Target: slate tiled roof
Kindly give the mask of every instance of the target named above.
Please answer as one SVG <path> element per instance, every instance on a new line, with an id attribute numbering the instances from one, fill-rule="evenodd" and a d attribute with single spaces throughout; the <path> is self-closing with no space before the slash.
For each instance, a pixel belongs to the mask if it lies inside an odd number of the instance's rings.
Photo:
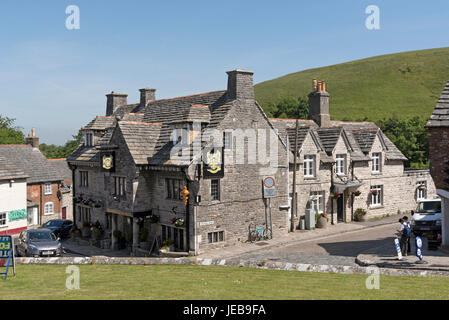
<path id="1" fill-rule="evenodd" d="M 120 121 L 117 126 L 121 132 L 127 146 L 136 164 L 148 164 L 148 158 L 154 155 L 157 151 L 156 146 L 160 133 L 162 124 L 140 122 L 124 121 Z"/>
<path id="2" fill-rule="evenodd" d="M 0 156 L 0 181 L 4 180 L 17 179 L 21 179 L 29 177 L 21 170 L 10 161 L 6 158 L 1 155 Z"/>
<path id="3" fill-rule="evenodd" d="M 69 167 L 68 164 L 67 160 L 64 158 L 60 158 L 62 159 L 49 159 L 50 164 L 52 165 L 54 169 L 60 176 L 64 178 L 65 181 L 71 181 L 72 179 L 72 172 Z"/>
<path id="4" fill-rule="evenodd" d="M 348 144 L 351 149 L 350 151 L 351 159 L 355 161 L 367 161 L 371 160 L 369 153 L 370 152 L 375 138 L 378 133 L 383 140 L 386 148 L 385 152 L 387 160 L 408 160 L 393 143 L 380 130 L 373 122 L 359 122 L 331 121 L 331 127 L 319 127 L 311 120 L 299 120 L 299 148 L 300 148 L 309 129 L 316 134 L 317 142 L 326 152 L 327 156 L 331 154 L 340 136 L 344 135 Z M 282 138 L 288 132 L 290 145 L 289 148 L 292 153 L 294 149 L 295 129 L 295 119 L 269 119 L 278 131 Z M 331 161 L 331 158 L 327 157 L 323 154 L 321 157 L 326 161 Z"/>
<path id="5" fill-rule="evenodd" d="M 126 114 L 129 113 L 140 113 L 142 110 L 141 105 L 138 103 L 134 104 L 131 104 L 125 105 L 118 107 L 116 111 L 113 114 L 113 116 L 122 117 Z"/>
<path id="6" fill-rule="evenodd" d="M 448 81 L 435 107 L 431 116 L 426 125 L 428 128 L 435 127 L 449 127 L 449 81 Z"/>
<path id="7" fill-rule="evenodd" d="M 99 150 L 97 150 L 94 146 L 90 147 L 87 147 L 83 145 L 85 144 L 81 144 L 67 159 L 69 161 L 78 161 L 95 162 L 99 162 Z"/>
<path id="8" fill-rule="evenodd" d="M 29 145 L 0 145 L 0 153 L 22 171 L 29 176 L 26 183 L 39 183 L 59 181 L 64 180 L 64 177 L 58 172 L 54 168 L 51 164 L 37 148 L 34 148 Z"/>
<path id="9" fill-rule="evenodd" d="M 97 116 L 97 117 L 84 127 L 81 129 L 86 130 L 105 130 L 109 128 L 113 128 L 116 124 L 116 120 L 115 116 Z"/>
<path id="10" fill-rule="evenodd" d="M 121 120 L 126 121 L 143 122 L 143 118 L 144 114 L 142 113 L 125 113 L 122 118 Z"/>
<path id="11" fill-rule="evenodd" d="M 146 122 L 157 122 L 155 123 L 163 122 L 182 121 L 190 112 L 192 105 L 198 105 L 209 106 L 211 113 L 217 107 L 224 104 L 226 100 L 226 90 L 222 91 L 217 91 L 206 93 L 182 97 L 176 98 L 151 101 L 144 110 L 145 115 L 143 121 Z"/>

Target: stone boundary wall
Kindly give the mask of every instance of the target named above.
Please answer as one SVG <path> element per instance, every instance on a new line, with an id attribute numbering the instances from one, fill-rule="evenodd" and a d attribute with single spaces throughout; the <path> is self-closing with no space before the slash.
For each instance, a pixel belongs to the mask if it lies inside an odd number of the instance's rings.
<path id="1" fill-rule="evenodd" d="M 133 257 L 127 258 L 119 257 L 115 257 L 93 256 L 95 257 L 65 257 L 43 258 L 16 258 L 16 264 L 27 265 L 91 265 L 95 264 L 100 265 L 188 265 L 211 266 L 223 266 L 246 267 L 291 271 L 314 272 L 340 273 L 347 274 L 373 274 L 373 268 L 359 266 L 322 265 L 310 264 L 299 264 L 283 262 L 262 261 L 231 259 L 215 259 L 193 258 L 145 258 Z M 382 268 L 378 268 L 380 274 L 402 276 L 449 276 L 449 272 L 433 270 L 400 269 Z"/>

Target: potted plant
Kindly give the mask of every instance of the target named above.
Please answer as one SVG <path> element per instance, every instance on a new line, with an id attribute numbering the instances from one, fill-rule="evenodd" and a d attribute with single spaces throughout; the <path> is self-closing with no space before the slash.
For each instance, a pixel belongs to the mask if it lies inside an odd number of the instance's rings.
<path id="1" fill-rule="evenodd" d="M 360 208 L 356 209 L 356 210 L 354 214 L 356 222 L 357 221 L 361 222 L 366 221 L 365 214 L 366 216 L 366 210 L 362 209 L 363 208 Z"/>
<path id="2" fill-rule="evenodd" d="M 339 197 L 339 193 L 336 191 L 331 193 L 331 198 L 335 199 Z"/>
<path id="3" fill-rule="evenodd" d="M 82 226 L 83 226 L 81 230 L 81 233 L 82 237 L 86 238 L 90 237 L 91 231 L 91 226 L 89 222 L 85 221 L 84 221 Z"/>
<path id="4" fill-rule="evenodd" d="M 355 197 L 357 197 L 361 195 L 361 191 L 359 190 L 355 190 L 357 191 L 352 192 L 352 195 Z"/>
<path id="5" fill-rule="evenodd" d="M 162 252 L 174 251 L 174 241 L 171 239 L 167 239 L 162 242 L 162 247 L 160 249 L 161 253 Z"/>
<path id="6" fill-rule="evenodd" d="M 93 227 L 92 230 L 91 235 L 92 233 L 92 238 L 96 240 L 100 240 L 103 234 L 103 230 L 102 229 L 97 227 Z"/>
<path id="7" fill-rule="evenodd" d="M 323 213 L 315 215 L 317 216 L 317 222 L 316 224 L 317 228 L 326 228 L 327 226 L 328 219 L 326 214 L 324 213 Z"/>
<path id="8" fill-rule="evenodd" d="M 139 244 L 140 248 L 144 249 L 145 250 L 149 250 L 150 244 L 151 243 L 147 242 L 148 238 L 148 229 L 146 228 L 141 228 L 139 232 Z"/>

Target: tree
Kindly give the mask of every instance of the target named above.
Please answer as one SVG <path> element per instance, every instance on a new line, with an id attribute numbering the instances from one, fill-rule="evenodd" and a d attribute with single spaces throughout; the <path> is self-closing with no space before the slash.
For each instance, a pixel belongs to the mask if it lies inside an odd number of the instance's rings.
<path id="1" fill-rule="evenodd" d="M 387 136 L 409 160 L 405 165 L 415 168 L 428 168 L 429 164 L 429 155 L 428 151 L 429 145 L 427 132 L 425 127 L 426 123 L 426 119 L 415 116 L 415 117 L 407 119 L 399 119 L 395 117 L 378 121 L 377 124 L 380 128 Z"/>
<path id="2" fill-rule="evenodd" d="M 23 144 L 24 142 L 24 135 L 20 127 L 14 126 L 15 119 L 0 115 L 0 144 Z"/>
<path id="3" fill-rule="evenodd" d="M 298 98 L 290 97 L 286 97 L 276 104 L 272 104 L 267 108 L 267 112 L 271 116 L 275 118 L 290 118 L 297 119 L 295 118 L 303 119 L 307 119 L 308 115 L 308 100 L 302 97 Z"/>
<path id="4" fill-rule="evenodd" d="M 83 140 L 83 133 L 79 130 L 78 134 L 72 136 L 73 140 L 69 140 L 62 146 L 57 146 L 53 144 L 49 145 L 42 143 L 39 148 L 42 153 L 49 159 L 66 158 L 78 147 Z"/>

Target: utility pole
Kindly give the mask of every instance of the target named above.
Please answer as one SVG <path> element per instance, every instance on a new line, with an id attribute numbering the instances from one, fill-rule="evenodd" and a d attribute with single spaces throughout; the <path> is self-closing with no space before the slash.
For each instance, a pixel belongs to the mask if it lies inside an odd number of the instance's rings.
<path id="1" fill-rule="evenodd" d="M 293 181 L 292 201 L 291 212 L 291 227 L 290 225 L 291 232 L 294 232 L 295 227 L 294 220 L 294 216 L 296 215 L 297 209 L 296 188 L 296 182 L 297 162 L 297 158 L 298 146 L 297 142 L 298 138 L 298 128 L 299 124 L 298 119 L 296 119 L 295 136 L 294 156 L 294 160 Z"/>

